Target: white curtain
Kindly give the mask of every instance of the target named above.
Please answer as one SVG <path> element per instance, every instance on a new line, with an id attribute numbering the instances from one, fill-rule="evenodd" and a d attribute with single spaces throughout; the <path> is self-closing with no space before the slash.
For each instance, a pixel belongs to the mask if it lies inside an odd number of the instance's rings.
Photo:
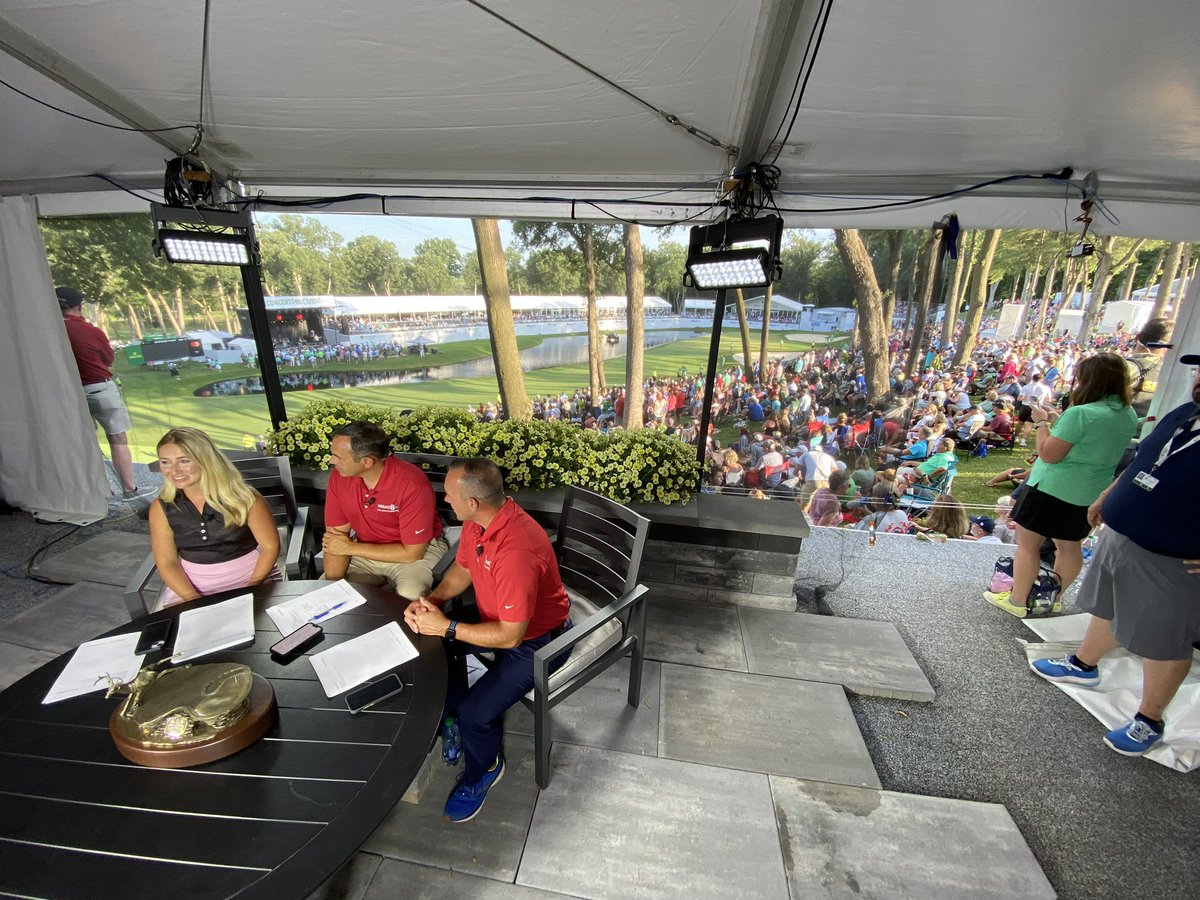
<path id="1" fill-rule="evenodd" d="M 38 228 L 35 200 L 26 196 L 0 196 L 0 346 L 0 495 L 9 503 L 32 512 L 42 519 L 87 524 L 107 516 L 109 489 L 108 478 L 55 295 L 42 238 Z"/>
<path id="2" fill-rule="evenodd" d="M 1183 297 L 1176 301 L 1180 304 L 1171 338 L 1173 348 L 1169 350 L 1163 364 L 1161 377 L 1149 411 L 1151 416 L 1159 417 L 1190 400 L 1193 377 L 1191 368 L 1179 365 L 1178 360 L 1180 356 L 1200 353 L 1200 276 L 1192 279 Z M 1147 423 L 1143 436 L 1152 430 L 1155 423 Z"/>

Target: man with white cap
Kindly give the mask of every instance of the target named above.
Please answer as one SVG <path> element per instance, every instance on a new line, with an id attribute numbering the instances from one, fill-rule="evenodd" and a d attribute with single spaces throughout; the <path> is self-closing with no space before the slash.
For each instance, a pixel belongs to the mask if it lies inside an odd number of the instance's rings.
<path id="1" fill-rule="evenodd" d="M 1106 525 L 1076 603 L 1093 616 L 1078 652 L 1062 658 L 1031 661 L 1033 672 L 1050 681 L 1092 685 L 1100 682 L 1098 662 L 1118 645 L 1143 658 L 1143 688 L 1139 708 L 1131 721 L 1108 732 L 1103 741 L 1117 753 L 1140 757 L 1164 738 L 1164 712 L 1191 668 L 1194 642 L 1200 639 L 1200 529 L 1196 525 L 1196 512 L 1200 507 L 1200 368 L 1196 369 L 1190 401 L 1160 417 L 1156 429 L 1141 442 L 1133 461 L 1088 510 L 1089 522 Z M 1182 364 L 1200 367 L 1200 353 L 1181 356 Z"/>

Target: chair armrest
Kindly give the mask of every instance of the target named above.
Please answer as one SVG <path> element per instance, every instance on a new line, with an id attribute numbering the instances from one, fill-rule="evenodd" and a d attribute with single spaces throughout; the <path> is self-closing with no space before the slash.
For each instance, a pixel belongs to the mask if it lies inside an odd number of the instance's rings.
<path id="1" fill-rule="evenodd" d="M 156 570 L 153 554 L 151 552 L 142 562 L 123 591 L 123 597 L 126 603 L 131 619 L 139 618 L 150 611 L 145 603 L 143 592 Z"/>
<path id="2" fill-rule="evenodd" d="M 284 571 L 287 579 L 294 580 L 307 576 L 308 563 L 304 555 L 311 535 L 309 523 L 310 509 L 306 506 L 298 508 L 296 516 L 291 526 L 285 558 Z"/>
<path id="3" fill-rule="evenodd" d="M 537 650 L 534 655 L 534 688 L 535 696 L 546 696 L 550 676 L 549 663 L 564 652 L 572 649 L 579 642 L 628 609 L 645 603 L 649 588 L 637 583 L 634 588 L 612 604 L 600 610 L 582 622 L 574 624 L 569 630 Z"/>

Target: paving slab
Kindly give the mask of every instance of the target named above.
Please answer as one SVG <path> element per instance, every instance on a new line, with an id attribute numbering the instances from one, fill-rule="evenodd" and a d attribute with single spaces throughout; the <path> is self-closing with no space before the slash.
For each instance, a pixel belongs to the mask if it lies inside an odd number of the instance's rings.
<path id="1" fill-rule="evenodd" d="M 502 781 L 490 791 L 485 806 L 472 821 L 461 824 L 451 824 L 443 818 L 443 806 L 463 767 L 438 766 L 431 783 L 418 804 L 399 802 L 363 846 L 362 850 L 388 857 L 510 882 L 514 879 L 537 796 L 532 739 L 512 734 L 505 736 L 506 770 Z"/>
<path id="2" fill-rule="evenodd" d="M 399 897 L 408 900 L 444 900 L 448 898 L 470 898 L 474 900 L 553 900 L 564 895 L 447 870 L 387 859 L 380 866 L 364 900 L 394 900 Z"/>
<path id="3" fill-rule="evenodd" d="M 358 852 L 315 891 L 309 895 L 308 900 L 363 900 L 367 895 L 368 888 L 371 884 L 382 861 L 380 856 Z"/>
<path id="4" fill-rule="evenodd" d="M 937 897 L 1035 900 L 1057 896 L 1005 807 L 1001 805 L 862 789 L 772 776 L 770 780 L 792 897 L 808 900 L 849 897 L 892 898 Z"/>
<path id="5" fill-rule="evenodd" d="M 749 672 L 838 684 L 859 694 L 917 701 L 932 702 L 936 694 L 893 623 L 742 607 L 739 611 L 744 635 Z"/>
<path id="6" fill-rule="evenodd" d="M 0 690 L 4 690 L 34 670 L 56 658 L 59 654 L 45 650 L 35 649 L 6 642 L 0 642 Z"/>
<path id="7" fill-rule="evenodd" d="M 674 665 L 663 665 L 660 756 L 718 766 L 862 786 L 881 787 L 879 779 L 842 687 L 836 685 Z"/>
<path id="8" fill-rule="evenodd" d="M 129 615 L 120 588 L 105 584 L 82 581 L 63 589 L 37 606 L 10 619 L 4 626 L 4 638 L 8 642 L 27 647 L 61 654 L 118 626 L 129 622 Z"/>
<path id="9" fill-rule="evenodd" d="M 553 708 L 551 715 L 553 723 L 553 741 L 578 744 L 654 756 L 658 754 L 660 702 L 661 663 L 647 660 L 643 664 L 641 704 L 635 708 L 628 705 L 629 660 L 622 659 L 577 692 Z M 533 736 L 533 715 L 523 704 L 517 704 L 508 711 L 505 718 L 506 733 Z"/>
<path id="10" fill-rule="evenodd" d="M 124 588 L 150 552 L 149 535 L 114 530 L 105 532 L 38 563 L 31 570 L 31 574 L 53 581 L 69 584 L 85 581 L 96 582 Z"/>
<path id="11" fill-rule="evenodd" d="M 677 898 L 727 900 L 731 897 L 786 900 L 788 892 L 767 777 L 763 775 L 594 748 L 565 745 L 557 749 L 553 782 L 539 797 L 516 883 L 586 898 Z"/>
<path id="12" fill-rule="evenodd" d="M 647 657 L 661 661 L 747 672 L 746 656 L 736 607 L 714 604 L 707 601 L 705 589 L 697 586 L 694 590 L 697 601 L 659 596 L 652 591 L 648 604 L 646 629 Z"/>

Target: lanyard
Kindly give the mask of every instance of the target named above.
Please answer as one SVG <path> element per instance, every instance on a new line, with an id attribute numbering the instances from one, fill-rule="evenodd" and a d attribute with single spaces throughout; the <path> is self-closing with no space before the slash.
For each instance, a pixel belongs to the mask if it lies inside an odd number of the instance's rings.
<path id="1" fill-rule="evenodd" d="M 1167 443 L 1163 447 L 1157 460 L 1150 470 L 1151 475 L 1170 458 L 1190 448 L 1200 442 L 1200 420 L 1194 415 L 1178 428 Z"/>

